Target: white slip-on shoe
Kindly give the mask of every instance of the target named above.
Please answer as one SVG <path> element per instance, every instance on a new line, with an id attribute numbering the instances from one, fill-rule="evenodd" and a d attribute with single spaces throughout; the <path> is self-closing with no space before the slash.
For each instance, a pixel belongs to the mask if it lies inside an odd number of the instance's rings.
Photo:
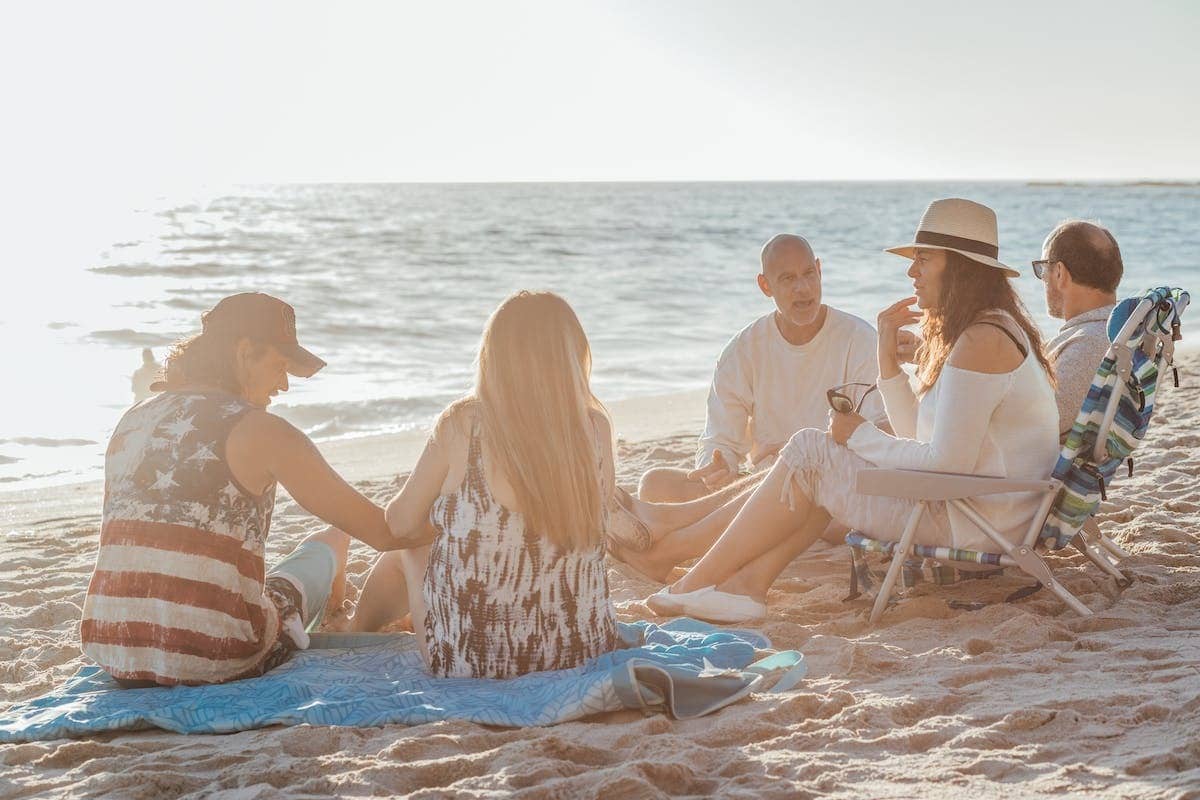
<path id="1" fill-rule="evenodd" d="M 676 594 L 670 593 L 670 586 L 666 586 L 645 599 L 645 604 L 659 616 L 675 616 L 684 614 L 684 604 L 687 599 L 714 589 L 712 585 L 691 592 Z"/>
<path id="2" fill-rule="evenodd" d="M 742 623 L 764 619 L 767 615 L 767 605 L 748 596 L 719 591 L 712 587 L 699 591 L 675 596 L 681 599 L 682 612 L 688 616 L 706 621 L 723 624 Z"/>

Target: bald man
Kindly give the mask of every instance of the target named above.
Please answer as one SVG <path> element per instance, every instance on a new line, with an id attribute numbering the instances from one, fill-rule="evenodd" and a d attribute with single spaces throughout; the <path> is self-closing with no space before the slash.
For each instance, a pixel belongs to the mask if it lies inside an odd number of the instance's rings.
<path id="1" fill-rule="evenodd" d="M 1067 220 L 1056 227 L 1044 241 L 1041 260 L 1033 262 L 1035 274 L 1044 282 L 1046 305 L 1049 316 L 1065 320 L 1058 334 L 1046 344 L 1046 354 L 1055 370 L 1057 382 L 1056 392 L 1060 419 L 1060 438 L 1065 438 L 1080 410 L 1094 375 L 1110 344 L 1107 334 L 1107 321 L 1117 300 L 1116 294 L 1123 272 L 1123 264 L 1119 246 L 1110 231 L 1094 223 L 1078 220 Z"/>
<path id="2" fill-rule="evenodd" d="M 756 471 L 770 465 L 778 451 L 796 431 L 810 426 L 824 430 L 828 425 L 827 390 L 850 382 L 868 385 L 844 390 L 849 397 L 860 398 L 877 379 L 876 331 L 860 318 L 822 304 L 821 263 L 804 237 L 780 233 L 763 246 L 757 283 L 763 295 L 773 301 L 775 308 L 736 334 L 724 349 L 717 364 L 708 398 L 706 424 L 698 449 L 694 471 L 658 467 L 642 476 L 638 497 L 655 502 L 682 502 L 704 496 L 734 481 L 740 473 Z M 881 422 L 886 419 L 878 391 L 866 395 L 860 412 L 868 419 Z"/>

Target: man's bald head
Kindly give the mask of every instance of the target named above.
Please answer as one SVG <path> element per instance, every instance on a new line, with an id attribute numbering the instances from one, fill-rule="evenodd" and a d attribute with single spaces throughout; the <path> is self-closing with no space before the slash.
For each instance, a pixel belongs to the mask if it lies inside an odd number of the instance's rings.
<path id="1" fill-rule="evenodd" d="M 1074 281 L 1088 287 L 1105 292 L 1115 292 L 1123 275 L 1123 263 L 1119 247 L 1111 232 L 1096 223 L 1080 220 L 1069 220 L 1062 223 L 1051 232 L 1043 245 L 1043 255 L 1047 260 L 1063 262 Z"/>
<path id="2" fill-rule="evenodd" d="M 773 299 L 779 312 L 796 332 L 815 324 L 819 327 L 823 319 L 821 298 L 822 294 L 820 261 L 816 258 L 810 245 L 804 238 L 793 234 L 778 234 L 765 244 L 761 253 L 762 270 L 757 279 L 759 287 L 763 294 Z"/>
<path id="3" fill-rule="evenodd" d="M 805 238 L 794 234 L 782 233 L 774 236 L 763 246 L 760 257 L 763 274 L 767 274 L 769 266 L 776 265 L 783 261 L 800 261 L 806 266 L 815 261 L 815 255 L 811 246 Z"/>

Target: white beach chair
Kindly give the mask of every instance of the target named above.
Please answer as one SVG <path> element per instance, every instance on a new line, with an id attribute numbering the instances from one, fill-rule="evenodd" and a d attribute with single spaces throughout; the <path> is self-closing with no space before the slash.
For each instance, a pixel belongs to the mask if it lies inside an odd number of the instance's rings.
<path id="1" fill-rule="evenodd" d="M 1112 342 L 1096 373 L 1081 410 L 1061 450 L 1050 479 L 1021 480 L 897 469 L 865 469 L 857 475 L 856 491 L 863 494 L 912 499 L 918 501 L 898 542 L 876 540 L 852 530 L 846 539 L 857 555 L 875 551 L 893 557 L 879 588 L 869 620 L 876 622 L 885 610 L 901 570 L 915 558 L 999 567 L 1017 567 L 1046 587 L 1079 615 L 1089 616 L 1092 612 L 1057 580 L 1036 549 L 1039 544 L 1052 551 L 1073 545 L 1106 574 L 1125 584 L 1129 579 L 1118 567 L 1128 554 L 1100 532 L 1092 516 L 1107 497 L 1106 486 L 1123 462 L 1134 468 L 1130 455 L 1143 438 L 1151 418 L 1160 365 L 1173 366 L 1174 341 L 1180 339 L 1180 318 L 1189 303 L 1187 291 L 1161 287 L 1122 302 L 1113 312 L 1108 328 Z M 995 544 L 999 552 L 990 553 L 915 545 L 913 539 L 928 502 L 945 501 L 963 513 Z M 1009 492 L 1038 492 L 1042 503 L 1019 544 L 1008 542 L 973 506 L 971 498 Z M 852 559 L 852 597 L 864 575 L 859 558 Z"/>

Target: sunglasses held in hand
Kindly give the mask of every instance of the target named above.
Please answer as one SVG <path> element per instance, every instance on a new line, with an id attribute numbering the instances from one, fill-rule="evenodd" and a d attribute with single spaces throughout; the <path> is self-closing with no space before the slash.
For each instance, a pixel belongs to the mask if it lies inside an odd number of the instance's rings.
<path id="1" fill-rule="evenodd" d="M 877 388 L 875 384 L 861 383 L 856 382 L 843 384 L 827 390 L 827 399 L 832 409 L 839 413 L 858 413 L 867 396 Z M 869 387 L 856 404 L 848 394 L 842 391 L 851 387 Z"/>

